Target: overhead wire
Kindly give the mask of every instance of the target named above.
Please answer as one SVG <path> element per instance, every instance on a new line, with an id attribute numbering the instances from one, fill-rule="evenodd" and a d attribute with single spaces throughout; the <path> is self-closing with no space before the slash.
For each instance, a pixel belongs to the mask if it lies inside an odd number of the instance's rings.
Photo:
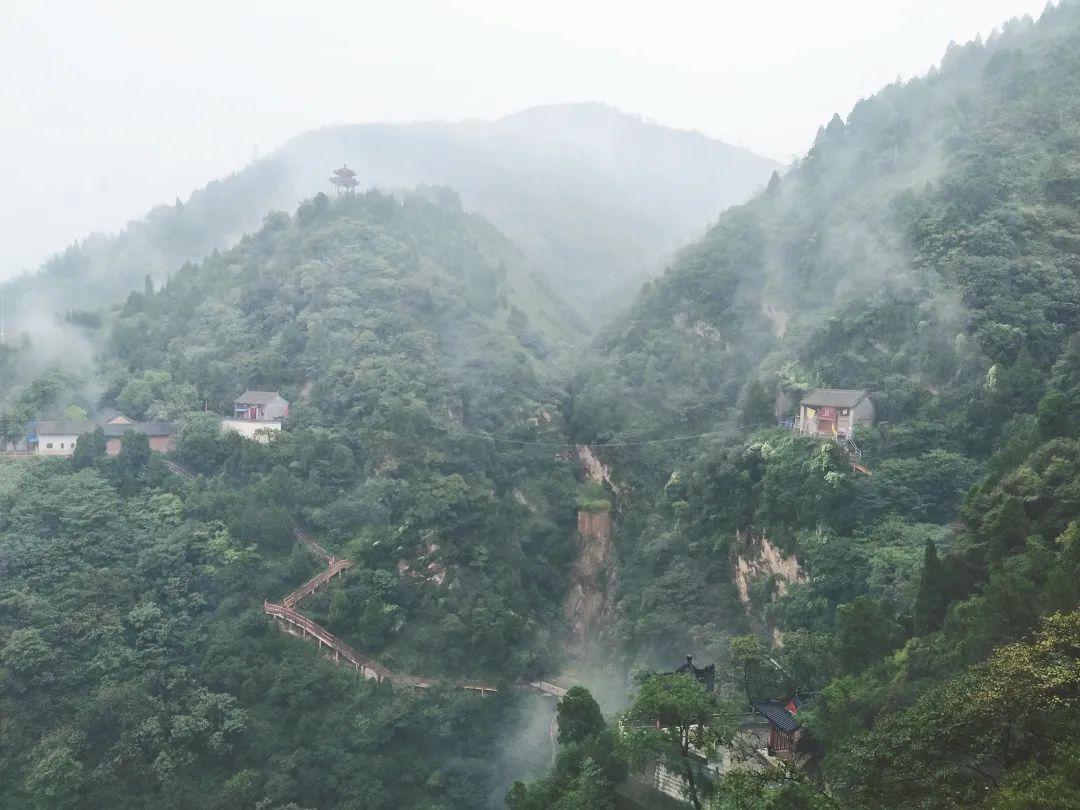
<path id="1" fill-rule="evenodd" d="M 599 448 L 611 448 L 639 446 L 696 440 L 720 435 L 729 432 L 725 430 L 720 430 L 686 436 L 670 437 L 655 439 L 597 443 L 584 442 L 568 443 L 532 441 L 506 438 L 454 430 L 450 428 L 432 423 L 429 427 L 444 432 L 452 438 L 470 438 L 486 441 L 524 446 L 570 449 L 582 447 Z"/>

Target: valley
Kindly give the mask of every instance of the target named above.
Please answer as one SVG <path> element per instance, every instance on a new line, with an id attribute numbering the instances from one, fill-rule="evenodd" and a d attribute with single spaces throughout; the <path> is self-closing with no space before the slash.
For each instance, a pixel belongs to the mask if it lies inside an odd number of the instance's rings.
<path id="1" fill-rule="evenodd" d="M 110 236 L 93 236 L 1 288 L 16 318 L 0 345 L 0 802 L 4 807 L 421 808 L 507 807 L 511 810 L 942 808 L 1080 807 L 1080 749 L 1070 737 L 1080 707 L 1080 223 L 1080 6 L 1065 1 L 948 51 L 930 72 L 888 85 L 823 124 L 811 149 L 785 168 L 738 148 L 591 104 L 541 106 L 488 122 L 338 125 L 301 135 L 274 154 Z"/>

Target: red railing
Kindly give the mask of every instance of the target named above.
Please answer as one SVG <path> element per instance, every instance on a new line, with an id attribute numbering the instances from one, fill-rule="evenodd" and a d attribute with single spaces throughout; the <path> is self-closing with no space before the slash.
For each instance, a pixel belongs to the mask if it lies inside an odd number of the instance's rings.
<path id="1" fill-rule="evenodd" d="M 293 592 L 284 598 L 283 603 L 286 607 L 293 608 L 302 599 L 312 594 L 321 586 L 353 565 L 352 561 L 345 559 L 333 561 L 328 568 L 317 575 Z"/>
<path id="2" fill-rule="evenodd" d="M 365 677 L 379 681 L 388 679 L 393 680 L 395 675 L 388 668 L 361 654 L 316 623 L 289 607 L 264 601 L 264 612 L 302 629 L 305 634 L 313 637 L 323 645 L 327 646 L 361 672 Z"/>

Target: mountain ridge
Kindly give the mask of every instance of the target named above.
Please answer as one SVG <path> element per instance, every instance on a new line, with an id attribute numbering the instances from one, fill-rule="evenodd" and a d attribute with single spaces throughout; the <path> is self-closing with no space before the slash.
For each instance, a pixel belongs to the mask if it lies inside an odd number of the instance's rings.
<path id="1" fill-rule="evenodd" d="M 156 207 L 115 235 L 92 234 L 46 261 L 38 271 L 6 280 L 9 308 L 49 310 L 49 284 L 65 283 L 82 306 L 94 307 L 113 302 L 141 284 L 145 274 L 159 283 L 183 264 L 229 246 L 243 234 L 255 230 L 269 209 L 292 210 L 302 200 L 327 189 L 330 169 L 345 162 L 360 172 L 361 187 L 411 188 L 418 185 L 450 185 L 469 208 L 486 217 L 517 243 L 533 264 L 583 314 L 623 281 L 656 271 L 663 256 L 704 227 L 723 209 L 763 185 L 778 164 L 703 136 L 665 128 L 602 105 L 549 105 L 491 121 L 335 125 L 300 134 L 262 160 L 193 192 L 186 201 Z M 583 223 L 591 218 L 599 233 L 612 232 L 599 246 Z M 666 154 L 693 142 L 696 152 L 687 158 Z M 602 172 L 592 161 L 608 149 L 615 149 Z M 538 117 L 546 121 L 547 129 L 521 125 Z M 587 109 L 588 127 L 576 114 Z M 522 155 L 535 162 L 521 166 Z M 618 166 L 642 166 L 623 172 Z"/>

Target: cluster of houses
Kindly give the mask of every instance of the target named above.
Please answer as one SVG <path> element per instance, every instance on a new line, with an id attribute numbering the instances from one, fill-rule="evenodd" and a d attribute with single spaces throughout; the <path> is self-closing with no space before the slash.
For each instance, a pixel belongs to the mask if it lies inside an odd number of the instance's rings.
<path id="1" fill-rule="evenodd" d="M 56 457 L 71 457 L 74 453 L 80 436 L 101 429 L 105 436 L 107 455 L 114 456 L 120 452 L 124 434 L 129 431 L 147 436 L 151 451 L 164 453 L 175 449 L 176 426 L 168 422 L 138 422 L 113 409 L 105 409 L 92 419 L 82 420 L 39 420 L 28 423 L 26 439 L 13 449 L 23 454 Z M 232 417 L 222 418 L 222 431 L 235 432 L 255 440 L 266 441 L 270 431 L 280 431 L 283 420 L 289 416 L 289 403 L 278 392 L 249 390 L 244 392 L 233 404 Z"/>
<path id="2" fill-rule="evenodd" d="M 173 448 L 176 427 L 169 422 L 137 422 L 114 410 L 108 409 L 99 414 L 95 420 L 61 421 L 45 420 L 30 422 L 25 442 L 27 453 L 43 456 L 72 456 L 80 436 L 101 429 L 106 437 L 106 451 L 108 455 L 117 455 L 120 451 L 124 433 L 130 431 L 147 435 L 151 450 L 158 452 L 167 452 Z"/>
<path id="3" fill-rule="evenodd" d="M 751 712 L 741 718 L 731 744 L 722 746 L 716 757 L 709 757 L 690 744 L 688 766 L 695 772 L 695 780 L 700 787 L 714 782 L 727 772 L 737 769 L 761 770 L 775 767 L 779 761 L 799 764 L 805 758 L 801 746 L 803 730 L 797 716 L 806 703 L 797 691 L 790 699 L 750 699 Z M 684 800 L 686 793 L 686 778 L 683 772 L 672 769 L 660 761 L 654 761 L 641 772 L 635 772 L 629 781 L 620 786 L 620 794 L 636 799 L 638 804 L 652 804 L 650 800 L 634 786 L 633 782 L 676 800 Z M 692 676 L 707 691 L 715 691 L 715 664 L 700 668 L 693 663 L 692 656 L 687 655 L 685 663 L 671 673 Z M 712 801 L 701 795 L 702 807 L 712 807 Z"/>

